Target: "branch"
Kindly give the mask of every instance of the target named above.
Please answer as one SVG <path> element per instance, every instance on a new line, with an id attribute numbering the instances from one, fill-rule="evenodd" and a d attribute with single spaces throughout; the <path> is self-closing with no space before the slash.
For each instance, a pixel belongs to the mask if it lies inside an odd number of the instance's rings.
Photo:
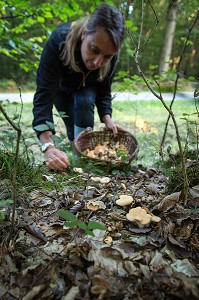
<path id="1" fill-rule="evenodd" d="M 13 206 L 12 219 L 11 228 L 9 234 L 8 243 L 8 245 L 11 239 L 14 228 L 15 218 L 16 207 L 17 193 L 16 179 L 17 175 L 17 169 L 19 153 L 19 149 L 21 133 L 21 128 L 11 120 L 0 103 L 0 110 L 8 122 L 13 128 L 16 132 L 17 130 L 17 141 L 15 155 L 13 169 L 12 183 L 13 191 Z"/>
<path id="2" fill-rule="evenodd" d="M 185 157 L 182 148 L 181 142 L 181 138 L 179 132 L 178 126 L 176 121 L 175 116 L 172 110 L 172 106 L 170 107 L 166 104 L 162 96 L 160 87 L 158 83 L 156 82 L 159 88 L 159 95 L 156 93 L 150 85 L 145 76 L 141 68 L 138 60 L 138 56 L 136 52 L 140 50 L 138 49 L 137 49 L 134 55 L 134 58 L 137 69 L 144 81 L 149 90 L 152 92 L 155 97 L 159 99 L 167 111 L 168 111 L 169 115 L 172 119 L 175 129 L 177 141 L 181 159 L 181 163 L 184 181 L 183 185 L 183 189 L 181 193 L 185 205 L 187 204 L 188 188 L 189 184 L 188 183 L 188 179 L 187 175 L 185 161 Z M 176 79 L 175 86 L 175 93 L 177 89 L 177 81 Z M 132 42 L 132 36 L 130 33 L 130 38 Z M 142 25 L 144 24 L 140 24 L 142 29 Z M 178 69 L 178 75 L 179 73 L 179 67 Z M 142 21 L 143 22 L 143 18 Z"/>

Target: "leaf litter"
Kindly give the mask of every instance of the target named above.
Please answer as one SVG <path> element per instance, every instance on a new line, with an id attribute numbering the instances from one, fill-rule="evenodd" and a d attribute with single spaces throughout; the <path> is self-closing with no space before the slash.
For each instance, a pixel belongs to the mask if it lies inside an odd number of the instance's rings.
<path id="1" fill-rule="evenodd" d="M 198 208 L 199 186 L 190 188 L 188 204 L 184 207 L 180 200 L 180 193 L 167 194 L 166 185 L 166 178 L 154 169 L 126 174 L 107 175 L 106 177 L 87 174 L 80 169 L 76 170 L 84 183 L 81 187 L 76 178 L 66 184 L 65 188 L 59 191 L 34 190 L 27 195 L 20 195 L 20 204 L 17 208 L 17 217 L 13 239 L 7 248 L 6 243 L 10 221 L 10 205 L 4 221 L 0 223 L 1 239 L 0 299 L 20 299 L 24 300 L 39 299 L 84 300 L 95 299 L 134 300 L 163 299 L 199 299 L 199 213 Z M 106 227 L 106 232 L 98 229 L 93 230 L 94 236 L 87 235 L 81 228 L 72 228 L 64 227 L 64 220 L 58 216 L 58 209 L 66 210 L 73 213 L 79 221 L 88 222 L 98 222 Z M 159 217 L 160 221 L 156 223 L 152 222 L 145 226 L 139 227 L 137 223 L 129 221 L 126 217 L 129 210 L 141 206 L 146 212 Z M 129 200 L 123 205 L 118 205 L 118 199 Z M 45 180 L 53 180 L 52 175 L 44 175 Z"/>

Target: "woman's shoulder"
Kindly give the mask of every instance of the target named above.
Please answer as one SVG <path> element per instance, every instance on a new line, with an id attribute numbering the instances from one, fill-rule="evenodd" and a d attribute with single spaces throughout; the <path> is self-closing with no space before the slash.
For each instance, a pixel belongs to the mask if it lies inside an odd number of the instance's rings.
<path id="1" fill-rule="evenodd" d="M 69 31 L 71 27 L 71 23 L 67 22 L 68 23 L 62 23 L 56 27 L 54 31 L 52 32 L 51 37 L 53 39 L 57 40 L 59 42 L 64 41 L 66 37 L 69 32 Z"/>

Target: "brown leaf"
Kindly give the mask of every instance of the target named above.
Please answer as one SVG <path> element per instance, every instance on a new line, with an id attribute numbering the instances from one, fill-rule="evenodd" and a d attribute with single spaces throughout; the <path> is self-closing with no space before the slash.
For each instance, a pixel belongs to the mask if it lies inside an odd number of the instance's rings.
<path id="1" fill-rule="evenodd" d="M 199 237 L 197 235 L 193 235 L 190 241 L 190 244 L 194 247 L 199 251 Z"/>
<path id="2" fill-rule="evenodd" d="M 46 237 L 39 227 L 37 227 L 34 223 L 30 224 L 25 223 L 27 224 L 25 224 L 21 227 L 33 236 L 37 238 L 38 239 L 43 242 L 47 242 L 47 238 Z"/>
<path id="3" fill-rule="evenodd" d="M 167 247 L 171 249 L 181 257 L 186 258 L 191 257 L 191 252 L 187 250 L 184 246 L 185 245 L 180 244 L 172 235 L 168 235 L 167 242 Z"/>
<path id="4" fill-rule="evenodd" d="M 175 205 L 179 200 L 179 199 L 181 192 L 177 192 L 175 193 L 174 193 L 165 197 L 158 205 L 158 210 L 163 211 L 167 211 Z"/>
<path id="5" fill-rule="evenodd" d="M 46 286 L 43 284 L 42 285 L 36 286 L 33 287 L 30 292 L 29 292 L 21 299 L 24 300 L 30 300 L 35 298 L 41 291 L 45 289 Z"/>
<path id="6" fill-rule="evenodd" d="M 74 206 L 69 209 L 69 212 L 74 213 L 75 213 L 81 210 L 85 205 L 85 201 L 81 201 L 77 202 Z"/>

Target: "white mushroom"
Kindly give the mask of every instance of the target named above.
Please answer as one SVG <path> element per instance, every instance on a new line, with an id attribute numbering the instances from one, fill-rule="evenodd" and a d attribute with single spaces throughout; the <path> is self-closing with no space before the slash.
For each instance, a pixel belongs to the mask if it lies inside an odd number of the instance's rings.
<path id="1" fill-rule="evenodd" d="M 140 229 L 148 225 L 152 222 L 159 222 L 161 219 L 159 217 L 155 216 L 149 212 L 149 213 L 144 209 L 142 207 L 138 206 L 138 207 L 130 209 L 129 211 L 130 212 L 126 214 L 126 218 L 130 221 L 132 222 L 136 222 Z"/>
<path id="2" fill-rule="evenodd" d="M 132 203 L 133 201 L 133 200 L 132 196 L 126 195 L 120 195 L 120 197 L 117 201 L 116 199 L 116 204 L 120 206 L 126 206 Z"/>
<path id="3" fill-rule="evenodd" d="M 153 215 L 151 217 L 151 221 L 154 222 L 158 222 L 162 219 L 160 217 Z"/>

